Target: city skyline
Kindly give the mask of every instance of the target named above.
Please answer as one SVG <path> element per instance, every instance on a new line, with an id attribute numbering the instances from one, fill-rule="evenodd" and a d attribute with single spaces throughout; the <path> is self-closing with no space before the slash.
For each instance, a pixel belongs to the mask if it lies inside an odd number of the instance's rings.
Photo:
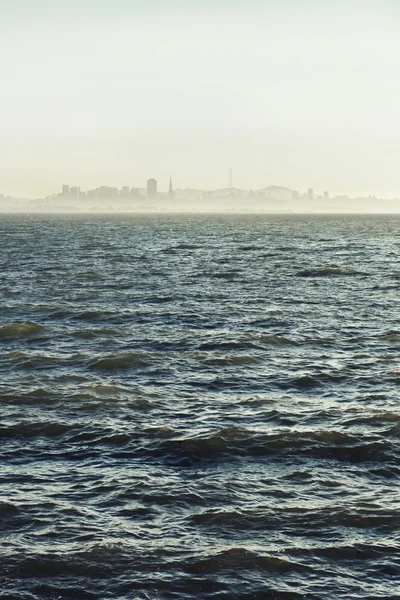
<path id="1" fill-rule="evenodd" d="M 232 172 L 230 168 L 228 172 L 229 177 L 227 185 L 216 189 L 174 188 L 172 176 L 169 177 L 168 185 L 160 188 L 158 180 L 153 177 L 133 187 L 126 182 L 121 186 L 98 186 L 92 189 L 85 189 L 78 185 L 62 184 L 58 192 L 35 198 L 16 198 L 0 192 L 0 211 L 7 205 L 6 212 L 12 212 L 13 207 L 24 206 L 21 202 L 27 202 L 26 207 L 32 206 L 50 208 L 70 208 L 78 210 L 106 206 L 112 210 L 131 209 L 157 206 L 160 210 L 164 207 L 167 211 L 176 209 L 201 210 L 203 206 L 209 209 L 246 210 L 246 206 L 242 201 L 249 201 L 252 209 L 269 210 L 299 210 L 303 211 L 308 209 L 312 212 L 322 210 L 349 209 L 353 206 L 359 211 L 365 200 L 365 209 L 377 212 L 385 205 L 389 212 L 400 212 L 400 198 L 380 198 L 375 195 L 350 196 L 346 194 L 332 194 L 326 189 L 316 190 L 312 187 L 302 190 L 280 185 L 268 185 L 259 189 L 255 188 L 247 189 L 233 186 Z M 381 200 L 385 203 L 380 205 Z"/>
<path id="2" fill-rule="evenodd" d="M 43 198 L 51 198 L 78 199 L 81 197 L 86 197 L 95 199 L 108 198 L 143 198 L 154 199 L 158 197 L 166 196 L 172 201 L 175 197 L 175 191 L 172 180 L 170 175 L 167 189 L 162 190 L 158 188 L 158 180 L 154 178 L 150 178 L 144 183 L 146 185 L 133 187 L 125 183 L 123 186 L 98 186 L 92 189 L 84 189 L 79 185 L 62 184 L 59 192 L 48 194 Z M 268 190 L 285 190 L 291 193 L 292 199 L 303 198 L 313 199 L 315 197 L 319 197 L 328 200 L 331 194 L 326 190 L 315 193 L 313 188 L 309 188 L 303 192 L 281 185 L 273 185 L 265 186 L 259 189 L 255 188 L 247 189 L 234 186 L 231 177 L 232 177 L 230 169 L 230 178 L 227 185 L 212 190 L 208 190 L 191 187 L 185 188 L 177 188 L 177 191 L 197 191 L 203 193 L 221 192 L 223 191 L 234 194 L 241 192 L 246 192 L 250 194 L 264 192 Z M 14 197 L 0 192 L 0 199 L 9 198 Z"/>
<path id="3" fill-rule="evenodd" d="M 344 192 L 329 191 L 323 186 L 319 189 L 307 186 L 303 189 L 291 187 L 283 183 L 277 184 L 266 184 L 259 187 L 253 186 L 247 188 L 233 184 L 232 167 L 228 171 L 228 178 L 226 182 L 215 188 L 201 188 L 191 185 L 174 187 L 171 174 L 159 188 L 159 179 L 151 177 L 137 185 L 133 186 L 125 181 L 123 185 L 99 185 L 89 188 L 85 188 L 81 185 L 64 183 L 59 185 L 59 189 L 39 196 L 13 196 L 0 188 L 0 199 L 41 199 L 61 197 L 75 199 L 80 197 L 97 198 L 117 197 L 122 198 L 148 198 L 167 197 L 172 201 L 175 197 L 175 192 L 198 192 L 204 194 L 212 194 L 216 192 L 236 193 L 241 192 L 251 194 L 258 194 L 271 190 L 285 190 L 291 193 L 292 200 L 305 198 L 309 199 L 318 198 L 328 200 L 338 197 L 361 198 L 384 198 L 392 200 L 400 198 L 400 194 L 396 196 L 382 196 L 366 193 L 352 194 Z"/>
<path id="4" fill-rule="evenodd" d="M 316 189 L 322 197 L 327 191 L 323 181 L 311 188 L 307 182 L 303 185 L 290 184 L 290 177 L 288 182 L 267 183 L 261 177 L 258 181 L 258 185 L 243 185 L 235 181 L 231 184 L 231 172 L 229 168 L 225 181 L 221 175 L 215 186 L 199 186 L 199 177 L 193 182 L 184 177 L 182 185 L 178 189 L 196 189 L 200 191 L 230 189 L 259 191 L 269 187 L 281 187 L 289 189 L 301 195 L 307 196 L 309 189 Z M 126 181 L 134 178 L 121 177 L 118 184 L 116 177 L 111 185 L 99 185 L 95 183 L 96 178 L 92 177 L 89 184 L 71 185 L 58 182 L 53 185 L 41 185 L 42 193 L 37 194 L 29 193 L 29 188 L 24 194 L 13 191 L 13 186 L 6 186 L 7 178 L 1 177 L 2 171 L 0 166 L 0 196 L 19 198 L 37 198 L 46 197 L 58 194 L 60 188 L 67 187 L 73 188 L 77 187 L 81 190 L 93 191 L 102 188 L 116 189 L 121 190 L 126 186 L 135 190 L 146 189 L 149 178 L 145 176 L 140 177 L 142 184 L 134 186 L 121 185 L 121 180 Z M 333 190 L 330 196 L 369 197 L 379 197 L 391 199 L 400 198 L 400 176 L 399 178 L 398 192 L 394 191 L 387 193 L 365 189 L 354 190 L 341 186 Z M 159 192 L 168 194 L 171 176 L 167 174 L 160 178 L 154 179 L 158 184 L 161 180 L 163 192 L 160 188 Z M 70 180 L 76 181 L 78 177 L 71 177 Z M 140 178 L 136 177 L 136 181 Z"/>

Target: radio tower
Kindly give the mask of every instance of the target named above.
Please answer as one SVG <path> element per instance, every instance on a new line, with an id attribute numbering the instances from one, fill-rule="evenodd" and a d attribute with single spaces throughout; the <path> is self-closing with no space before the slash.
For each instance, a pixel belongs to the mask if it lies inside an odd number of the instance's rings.
<path id="1" fill-rule="evenodd" d="M 229 169 L 228 173 L 229 175 L 228 186 L 229 188 L 233 188 L 233 174 L 232 165 Z"/>

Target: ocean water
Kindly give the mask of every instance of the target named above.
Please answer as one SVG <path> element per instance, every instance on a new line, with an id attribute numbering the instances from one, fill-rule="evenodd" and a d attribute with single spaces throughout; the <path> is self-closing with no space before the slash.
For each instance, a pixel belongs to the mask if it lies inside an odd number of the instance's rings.
<path id="1" fill-rule="evenodd" d="M 400 216 L 171 216 L 8 216 L 0 218 L 0 525 L 0 596 L 1 600 L 183 599 L 327 600 L 400 599 L 400 408 L 399 404 L 400 286 Z"/>

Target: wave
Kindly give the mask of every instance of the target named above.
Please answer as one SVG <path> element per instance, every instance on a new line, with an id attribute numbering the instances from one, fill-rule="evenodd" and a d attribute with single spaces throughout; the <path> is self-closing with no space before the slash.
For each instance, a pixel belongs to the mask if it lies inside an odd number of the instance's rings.
<path id="1" fill-rule="evenodd" d="M 279 574 L 293 572 L 312 572 L 313 568 L 288 559 L 270 555 L 265 555 L 239 547 L 235 547 L 222 552 L 197 559 L 187 561 L 183 566 L 184 569 L 192 574 L 197 574 L 216 573 L 222 571 L 230 571 L 237 569 L 249 571 L 260 570 L 269 573 Z"/>
<path id="2" fill-rule="evenodd" d="M 260 457 L 277 454 L 288 456 L 294 456 L 301 455 L 355 462 L 394 460 L 399 456 L 400 450 L 390 438 L 382 440 L 379 436 L 353 435 L 339 431 L 327 430 L 320 430 L 302 431 L 292 430 L 275 433 L 261 433 L 242 428 L 233 427 L 222 429 L 214 433 L 202 436 L 178 438 L 166 440 L 158 440 L 157 443 L 142 449 L 145 454 L 160 458 L 185 466 L 191 466 L 201 461 L 229 460 L 235 457 L 244 456 Z"/>
<path id="3" fill-rule="evenodd" d="M 340 562 L 357 560 L 362 561 L 372 559 L 376 560 L 380 558 L 384 558 L 390 555 L 395 556 L 397 552 L 397 548 L 389 544 L 382 544 L 376 543 L 371 545 L 361 542 L 350 544 L 339 544 L 323 545 L 309 548 L 305 547 L 290 547 L 284 550 L 292 556 L 300 557 L 309 559 L 315 557 L 332 560 Z"/>
<path id="4" fill-rule="evenodd" d="M 52 356 L 47 355 L 39 353 L 28 353 L 16 351 L 9 354 L 9 357 L 12 361 L 15 368 L 17 366 L 22 369 L 33 370 L 49 369 L 53 369 L 60 365 L 61 363 L 60 357 Z"/>
<path id="5" fill-rule="evenodd" d="M 150 366 L 153 363 L 150 353 L 134 352 L 122 352 L 120 353 L 107 355 L 95 360 L 90 363 L 89 368 L 94 370 L 107 371 L 112 371 L 141 368 Z"/>
<path id="6" fill-rule="evenodd" d="M 285 390 L 290 388 L 305 389 L 319 388 L 325 384 L 339 384 L 351 380 L 355 382 L 357 378 L 348 373 L 341 371 L 335 372 L 319 372 L 311 374 L 310 373 L 301 375 L 297 377 L 294 377 L 288 380 L 282 380 L 280 387 Z"/>
<path id="7" fill-rule="evenodd" d="M 392 343 L 396 344 L 400 342 L 400 331 L 388 331 L 388 332 L 372 335 L 366 336 L 368 335 L 360 335 L 351 337 L 344 340 L 346 343 L 355 344 L 366 342 L 373 342 L 380 341 Z"/>
<path id="8" fill-rule="evenodd" d="M 395 527 L 398 522 L 399 516 L 395 510 L 386 510 L 377 506 L 365 507 L 356 505 L 345 509 L 340 506 L 332 505 L 328 508 L 311 508 L 303 504 L 293 507 L 287 507 L 279 509 L 273 508 L 266 504 L 253 509 L 207 509 L 201 512 L 190 515 L 187 520 L 196 525 L 214 528 L 222 528 L 239 531 L 246 530 L 266 530 L 276 527 L 284 527 L 288 521 L 298 532 L 302 528 L 312 530 L 328 527 L 350 527 L 360 529 L 366 529 L 374 527 Z"/>
<path id="9" fill-rule="evenodd" d="M 247 338 L 258 342 L 264 345 L 293 346 L 298 345 L 298 342 L 291 338 L 287 336 L 280 334 L 271 334 L 253 333 L 245 334 Z"/>
<path id="10" fill-rule="evenodd" d="M 56 437 L 64 434 L 72 429 L 74 425 L 52 422 L 23 422 L 15 424 L 0 427 L 0 438 L 18 438 L 41 437 Z"/>
<path id="11" fill-rule="evenodd" d="M 347 276 L 360 275 L 365 274 L 358 271 L 350 268 L 332 267 L 316 267 L 318 268 L 313 268 L 299 271 L 295 274 L 299 277 L 310 277 L 343 276 Z"/>
<path id="12" fill-rule="evenodd" d="M 237 276 L 241 274 L 241 272 L 239 271 L 228 271 L 224 272 L 220 272 L 214 273 L 209 274 L 210 277 L 223 280 L 232 280 L 236 278 Z"/>
<path id="13" fill-rule="evenodd" d="M 193 244 L 186 243 L 182 243 L 175 246 L 175 249 L 179 250 L 180 249 L 190 250 L 199 249 L 201 248 L 201 246 Z"/>
<path id="14" fill-rule="evenodd" d="M 400 341 L 400 332 L 398 331 L 391 331 L 393 332 L 388 332 L 380 335 L 376 337 L 381 340 L 390 342 L 399 343 Z"/>
<path id="15" fill-rule="evenodd" d="M 0 517 L 5 518 L 3 517 L 13 516 L 18 513 L 18 508 L 15 504 L 8 502 L 4 501 L 0 501 Z"/>
<path id="16" fill-rule="evenodd" d="M 231 461 L 243 457 L 261 458 L 276 455 L 284 457 L 295 456 L 304 456 L 322 459 L 330 459 L 355 463 L 370 461 L 393 461 L 398 460 L 400 452 L 398 445 L 399 429 L 395 427 L 380 435 L 351 434 L 340 431 L 324 430 L 289 430 L 267 433 L 234 427 L 221 429 L 215 432 L 196 436 L 179 437 L 174 430 L 164 427 L 152 427 L 140 432 L 135 428 L 130 429 L 74 422 L 21 422 L 0 428 L 0 438 L 7 439 L 52 438 L 62 438 L 69 448 L 76 444 L 77 450 L 81 443 L 100 452 L 102 448 L 113 448 L 124 445 L 121 456 L 141 459 L 148 458 L 160 460 L 164 463 L 184 467 L 192 467 L 200 462 Z"/>
<path id="17" fill-rule="evenodd" d="M 204 351 L 226 351 L 231 350 L 242 351 L 246 349 L 257 348 L 255 344 L 249 341 L 247 343 L 242 341 L 224 340 L 218 341 L 218 337 L 215 341 L 206 341 L 198 345 L 197 350 Z"/>
<path id="18" fill-rule="evenodd" d="M 93 321 L 106 320 L 110 317 L 120 317 L 119 313 L 111 311 L 87 310 L 73 315 L 73 320 L 84 321 Z"/>
<path id="19" fill-rule="evenodd" d="M 125 388 L 115 385 L 98 384 L 94 384 L 86 387 L 91 392 L 96 395 L 103 397 L 104 396 L 108 397 L 112 396 L 112 397 L 129 394 L 129 390 Z"/>
<path id="20" fill-rule="evenodd" d="M 216 366 L 233 366 L 250 365 L 262 363 L 265 359 L 263 357 L 255 355 L 247 355 L 215 353 L 214 355 L 207 355 L 204 357 L 200 357 L 201 363 L 202 361 L 205 365 Z"/>
<path id="21" fill-rule="evenodd" d="M 315 377 L 310 375 L 304 375 L 293 379 L 289 383 L 289 387 L 292 386 L 296 388 L 305 389 L 309 388 L 318 387 L 323 384 Z"/>
<path id="22" fill-rule="evenodd" d="M 22 338 L 29 338 L 38 335 L 44 331 L 44 327 L 38 324 L 30 322 L 15 322 L 0 326 L 0 339 L 7 340 L 17 339 Z"/>
<path id="23" fill-rule="evenodd" d="M 120 335 L 120 330 L 113 328 L 91 328 L 89 329 L 78 329 L 72 332 L 71 332 L 70 336 L 85 339 L 94 339 L 100 337 L 111 337 L 115 336 Z"/>

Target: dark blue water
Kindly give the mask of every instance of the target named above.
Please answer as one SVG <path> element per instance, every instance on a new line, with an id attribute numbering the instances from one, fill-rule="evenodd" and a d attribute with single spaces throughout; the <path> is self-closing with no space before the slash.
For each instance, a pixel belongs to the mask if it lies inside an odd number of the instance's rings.
<path id="1" fill-rule="evenodd" d="M 400 217 L 304 216 L 159 216 L 71 217 L 7 216 L 0 219 L 0 417 L 0 516 L 2 541 L 0 553 L 0 597 L 4 600 L 109 599 L 257 599 L 285 600 L 400 599 L 400 408 L 399 404 L 400 286 Z"/>

